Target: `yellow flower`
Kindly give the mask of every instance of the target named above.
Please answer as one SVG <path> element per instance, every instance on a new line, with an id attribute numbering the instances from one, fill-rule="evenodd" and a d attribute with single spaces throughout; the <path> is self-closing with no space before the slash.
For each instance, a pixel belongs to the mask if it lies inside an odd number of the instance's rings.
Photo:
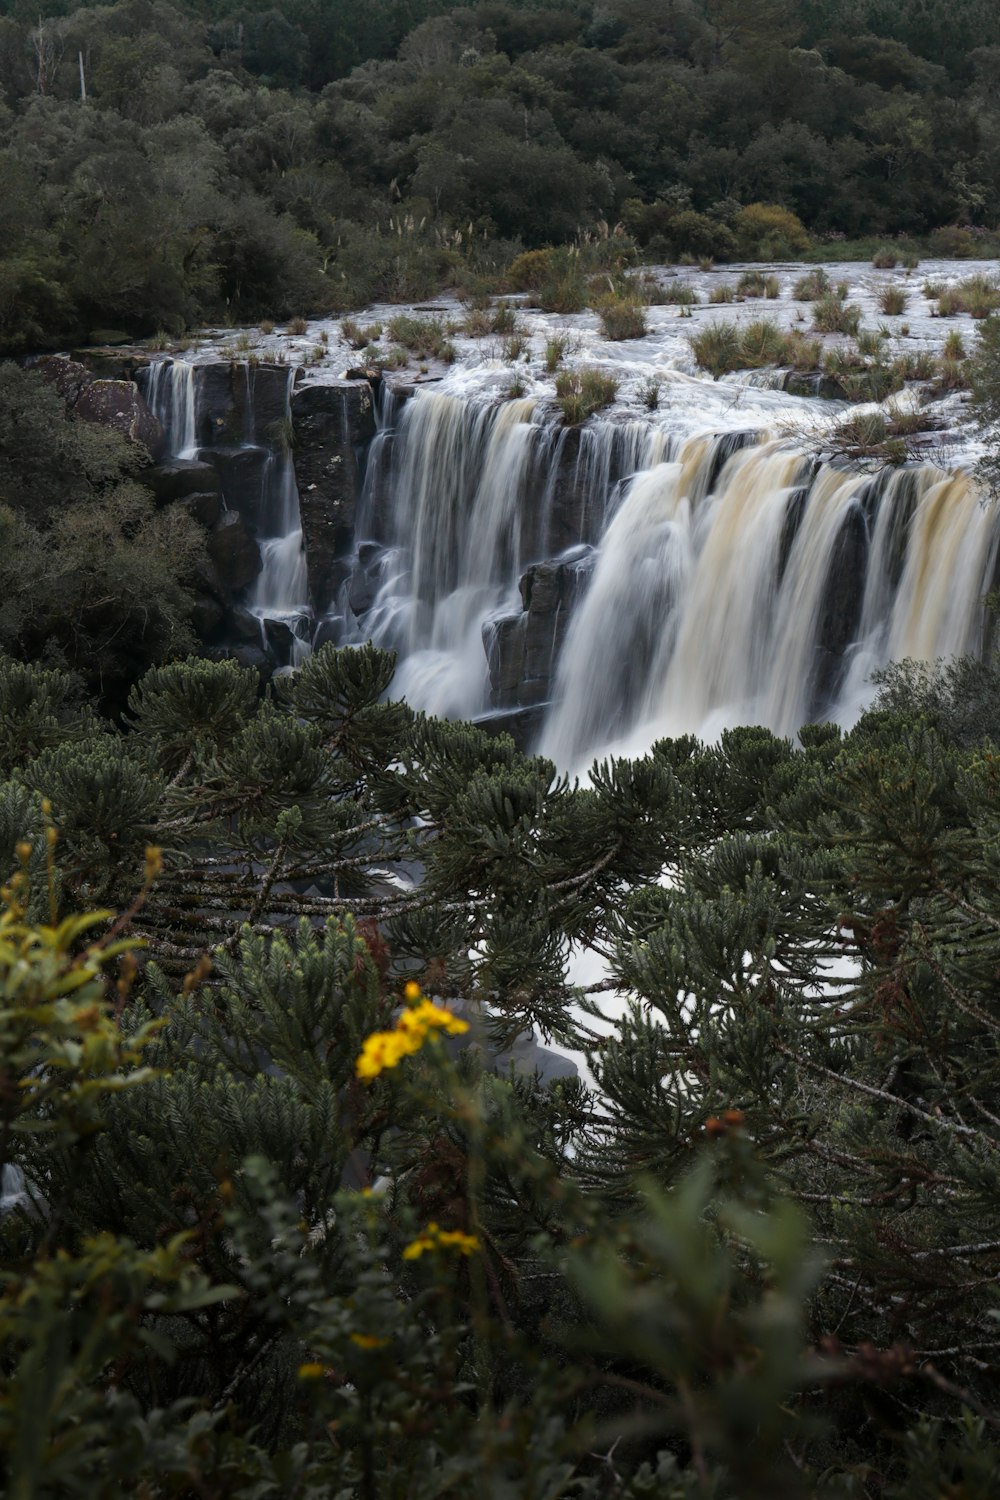
<path id="1" fill-rule="evenodd" d="M 402 1011 L 393 1030 L 373 1033 L 365 1039 L 355 1066 L 356 1077 L 369 1082 L 385 1070 L 395 1068 L 404 1057 L 419 1051 L 429 1036 L 441 1032 L 451 1035 L 459 1035 L 468 1031 L 468 1023 L 424 997 L 417 1004 Z"/>
<path id="2" fill-rule="evenodd" d="M 418 1001 L 422 998 L 421 986 L 412 980 L 406 984 L 404 991 L 404 997 L 410 1003 L 414 1003 Z"/>
<path id="3" fill-rule="evenodd" d="M 326 1373 L 326 1367 L 322 1364 L 318 1362 L 307 1362 L 300 1365 L 297 1372 L 299 1380 L 315 1380 L 322 1379 Z"/>
<path id="4" fill-rule="evenodd" d="M 480 1249 L 477 1237 L 458 1230 L 441 1230 L 436 1222 L 431 1222 L 420 1235 L 404 1248 L 402 1255 L 405 1260 L 415 1260 L 426 1252 L 453 1249 L 468 1257 Z"/>
<path id="5" fill-rule="evenodd" d="M 372 1350 L 387 1347 L 389 1339 L 361 1333 L 352 1332 L 350 1338 L 355 1345 L 364 1350 Z"/>

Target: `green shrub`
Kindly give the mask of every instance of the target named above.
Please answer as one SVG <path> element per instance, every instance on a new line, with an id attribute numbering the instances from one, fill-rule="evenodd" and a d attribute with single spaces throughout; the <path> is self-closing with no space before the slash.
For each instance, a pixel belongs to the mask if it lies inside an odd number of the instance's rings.
<path id="1" fill-rule="evenodd" d="M 894 269 L 898 263 L 898 258 L 896 253 L 892 248 L 884 247 L 878 250 L 872 259 L 872 264 L 875 269 Z"/>
<path id="2" fill-rule="evenodd" d="M 691 264 L 697 264 L 708 258 L 721 262 L 736 260 L 738 247 L 736 236 L 726 224 L 689 209 L 671 215 L 663 237 L 664 246 L 675 260 L 685 255 Z"/>
<path id="3" fill-rule="evenodd" d="M 619 380 L 613 375 L 592 367 L 582 367 L 571 371 L 561 371 L 556 378 L 556 399 L 567 425 L 575 425 L 581 423 L 598 410 L 613 403 L 617 394 Z"/>
<path id="4" fill-rule="evenodd" d="M 511 290 L 517 292 L 536 291 L 541 288 L 551 274 L 552 263 L 555 251 L 550 248 L 526 251 L 516 257 L 507 269 L 504 279 Z"/>
<path id="5" fill-rule="evenodd" d="M 929 237 L 929 247 L 932 255 L 945 259 L 975 259 L 983 254 L 982 243 L 970 230 L 962 226 L 953 225 L 935 229 Z"/>
<path id="6" fill-rule="evenodd" d="M 961 335 L 957 330 L 953 330 L 948 333 L 943 349 L 943 355 L 948 358 L 958 360 L 965 359 L 967 352 Z"/>
<path id="7" fill-rule="evenodd" d="M 708 300 L 710 305 L 732 304 L 735 300 L 735 289 L 731 283 L 722 283 L 711 288 Z"/>
<path id="8" fill-rule="evenodd" d="M 767 260 L 784 260 L 800 258 L 810 250 L 811 242 L 808 232 L 798 217 L 791 210 L 776 204 L 754 203 L 740 210 L 734 221 L 734 228 L 741 253 L 748 259 Z"/>

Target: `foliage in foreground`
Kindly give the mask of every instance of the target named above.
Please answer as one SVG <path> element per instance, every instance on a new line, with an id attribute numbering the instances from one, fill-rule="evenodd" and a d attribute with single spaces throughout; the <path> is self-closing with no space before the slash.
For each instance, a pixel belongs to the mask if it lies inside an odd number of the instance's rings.
<path id="1" fill-rule="evenodd" d="M 129 734 L 65 713 L 60 674 L 3 664 L 0 715 L 22 727 L 0 791 L 1 856 L 14 873 L 0 930 L 1 1142 L 8 1194 L 0 1224 L 0 1456 L 8 1494 L 424 1497 L 483 1493 L 537 1497 L 988 1496 L 999 1481 L 997 1382 L 1000 839 L 996 667 L 889 677 L 882 701 L 848 736 L 825 724 L 803 730 L 800 749 L 757 728 L 657 744 L 645 759 L 597 764 L 585 789 L 469 726 L 434 723 L 382 698 L 393 668 L 385 653 L 324 649 L 263 703 L 248 672 L 196 661 L 152 670 L 134 692 Z M 506 1046 L 532 1023 L 586 1054 L 593 1082 L 510 1070 Z M 570 944 L 603 953 L 613 983 L 632 997 L 599 1025 L 608 987 L 579 991 L 567 979 Z M 73 918 L 99 900 L 123 915 Z"/>

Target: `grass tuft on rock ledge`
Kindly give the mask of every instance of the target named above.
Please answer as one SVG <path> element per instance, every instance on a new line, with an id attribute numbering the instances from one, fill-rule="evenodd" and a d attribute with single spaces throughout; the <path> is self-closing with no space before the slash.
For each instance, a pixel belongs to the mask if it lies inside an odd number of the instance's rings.
<path id="1" fill-rule="evenodd" d="M 616 397 L 619 383 L 615 376 L 592 367 L 582 367 L 569 371 L 562 371 L 557 375 L 555 385 L 557 402 L 567 425 L 576 425 L 584 421 L 595 412 L 613 403 Z"/>
<path id="2" fill-rule="evenodd" d="M 731 371 L 764 368 L 768 366 L 788 366 L 798 371 L 817 369 L 820 358 L 820 346 L 817 340 L 808 339 L 796 330 L 785 331 L 772 319 L 758 318 L 742 326 L 735 323 L 711 323 L 689 339 L 697 364 L 716 378 Z"/>

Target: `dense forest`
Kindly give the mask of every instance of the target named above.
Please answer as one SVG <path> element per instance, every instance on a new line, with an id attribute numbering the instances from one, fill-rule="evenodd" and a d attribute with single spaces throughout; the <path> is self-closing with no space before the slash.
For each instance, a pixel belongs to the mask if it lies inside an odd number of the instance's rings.
<path id="1" fill-rule="evenodd" d="M 25 0 L 1 0 L 0 28 L 0 348 L 15 351 L 79 339 L 181 331 L 194 325 L 361 307 L 374 298 L 420 298 L 446 285 L 496 284 L 518 250 L 608 232 L 611 225 L 643 257 L 763 258 L 802 253 L 808 236 L 748 233 L 739 209 L 760 202 L 786 207 L 829 254 L 859 235 L 923 236 L 940 254 L 976 254 L 1000 221 L 1000 13 L 988 0 L 613 0 L 547 5 L 537 0 L 374 0 L 369 4 L 288 0 L 282 6 L 157 0 L 39 9 Z"/>

